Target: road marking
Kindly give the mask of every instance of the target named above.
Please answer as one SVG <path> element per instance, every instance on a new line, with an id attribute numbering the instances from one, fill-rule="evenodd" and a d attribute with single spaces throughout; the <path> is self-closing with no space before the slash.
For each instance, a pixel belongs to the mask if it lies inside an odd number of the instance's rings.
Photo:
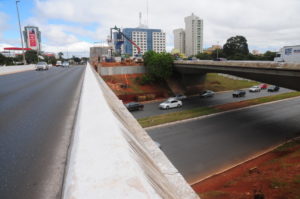
<path id="1" fill-rule="evenodd" d="M 155 129 L 157 128 L 161 128 L 174 125 L 188 122 L 192 121 L 199 120 L 210 117 L 212 117 L 223 114 L 231 112 L 238 111 L 246 109 L 254 108 L 260 106 L 277 103 L 284 101 L 286 101 L 297 98 L 300 98 L 300 96 L 295 96 L 297 97 L 293 97 L 279 100 L 265 103 L 254 105 L 249 106 L 235 109 L 230 110 L 226 111 L 222 111 L 222 112 L 205 115 L 193 118 L 178 121 L 162 124 L 153 126 L 144 128 L 146 131 L 149 130 Z M 208 106 L 211 107 L 215 107 L 213 106 Z"/>

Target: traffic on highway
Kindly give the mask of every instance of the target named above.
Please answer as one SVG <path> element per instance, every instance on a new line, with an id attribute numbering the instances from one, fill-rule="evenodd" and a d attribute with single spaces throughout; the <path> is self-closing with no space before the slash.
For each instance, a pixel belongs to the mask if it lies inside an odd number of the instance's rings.
<path id="1" fill-rule="evenodd" d="M 160 105 L 163 101 L 154 102 L 150 103 L 145 103 L 143 109 L 143 111 L 137 111 L 131 112 L 134 117 L 138 119 L 148 117 L 172 112 L 176 112 L 185 110 L 189 110 L 195 108 L 207 106 L 211 106 L 229 103 L 233 102 L 237 102 L 243 100 L 251 99 L 273 95 L 275 95 L 283 93 L 292 92 L 292 90 L 284 88 L 280 88 L 277 92 L 268 92 L 267 89 L 262 90 L 259 92 L 249 92 L 248 89 L 244 89 L 245 91 L 245 95 L 240 97 L 233 98 L 232 94 L 233 96 L 234 91 L 229 91 L 217 93 L 214 93 L 214 95 L 210 97 L 202 97 L 203 93 L 183 99 L 182 100 L 181 99 L 182 103 L 181 105 L 176 104 L 176 107 L 178 106 L 178 108 L 166 109 L 168 108 L 163 108 L 163 110 L 159 109 Z"/>

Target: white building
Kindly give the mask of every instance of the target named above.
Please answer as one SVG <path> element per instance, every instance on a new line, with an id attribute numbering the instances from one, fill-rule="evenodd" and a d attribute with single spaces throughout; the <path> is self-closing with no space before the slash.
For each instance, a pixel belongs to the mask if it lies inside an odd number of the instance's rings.
<path id="1" fill-rule="evenodd" d="M 132 41 L 138 45 L 136 46 L 139 46 L 141 50 L 141 54 L 144 54 L 147 50 L 147 32 L 137 31 L 133 31 L 132 34 Z M 138 54 L 137 48 L 133 47 L 135 48 L 132 48 L 133 52 L 133 55 Z"/>
<path id="2" fill-rule="evenodd" d="M 166 34 L 163 32 L 153 32 L 152 35 L 152 47 L 153 51 L 158 52 L 158 53 L 165 52 L 166 50 Z"/>
<path id="3" fill-rule="evenodd" d="M 173 30 L 174 38 L 174 48 L 179 50 L 179 52 L 185 54 L 185 33 L 184 29 L 180 28 L 178 29 Z"/>
<path id="4" fill-rule="evenodd" d="M 199 53 L 203 52 L 203 20 L 193 14 L 192 15 L 184 18 L 185 22 L 185 54 L 188 56 L 195 55 Z"/>

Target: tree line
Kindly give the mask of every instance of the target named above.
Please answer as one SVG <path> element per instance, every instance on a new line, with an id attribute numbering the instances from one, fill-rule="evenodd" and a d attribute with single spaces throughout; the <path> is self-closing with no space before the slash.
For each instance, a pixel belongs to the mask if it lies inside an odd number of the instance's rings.
<path id="1" fill-rule="evenodd" d="M 63 53 L 61 52 L 58 53 L 58 59 L 56 57 L 52 56 L 44 56 L 40 54 L 38 54 L 38 52 L 34 50 L 29 50 L 25 52 L 25 59 L 27 64 L 35 64 L 39 61 L 44 61 L 48 63 L 49 64 L 55 65 L 58 60 L 63 61 L 66 61 L 70 59 L 67 59 L 63 58 Z M 0 53 L 0 65 L 19 65 L 23 64 L 23 57 L 22 55 L 18 55 L 14 57 L 7 57 Z M 76 63 L 80 63 L 82 60 L 85 61 L 89 59 L 87 58 L 81 58 L 73 56 L 72 57 L 71 59 Z"/>

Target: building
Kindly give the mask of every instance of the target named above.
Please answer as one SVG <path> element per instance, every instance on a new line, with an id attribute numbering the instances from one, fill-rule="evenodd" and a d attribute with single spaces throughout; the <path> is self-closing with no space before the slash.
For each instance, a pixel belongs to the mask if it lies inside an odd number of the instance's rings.
<path id="1" fill-rule="evenodd" d="M 193 14 L 192 15 L 184 18 L 185 24 L 185 54 L 188 56 L 195 55 L 203 52 L 203 20 Z"/>
<path id="2" fill-rule="evenodd" d="M 159 29 L 138 28 L 123 28 L 122 33 L 139 46 L 141 50 L 141 54 L 143 54 L 148 51 L 152 50 L 156 52 L 165 52 L 166 50 L 166 34 Z M 124 39 L 124 41 L 122 49 L 122 53 L 124 54 L 128 54 L 132 56 L 137 55 L 138 53 L 137 48 L 136 48 L 126 39 Z"/>
<path id="3" fill-rule="evenodd" d="M 185 33 L 184 29 L 181 28 L 173 30 L 174 38 L 174 48 L 178 50 L 179 50 L 180 53 L 185 54 Z"/>
<path id="4" fill-rule="evenodd" d="M 90 50 L 90 60 L 92 64 L 93 65 L 94 65 L 102 61 L 103 57 L 108 57 L 110 53 L 111 48 L 106 46 L 100 46 L 98 47 L 91 47 Z"/>
<path id="5" fill-rule="evenodd" d="M 24 37 L 25 44 L 26 48 L 31 48 L 32 50 L 41 51 L 41 33 L 38 28 L 39 27 L 31 26 L 25 26 L 24 29 L 23 33 Z"/>

